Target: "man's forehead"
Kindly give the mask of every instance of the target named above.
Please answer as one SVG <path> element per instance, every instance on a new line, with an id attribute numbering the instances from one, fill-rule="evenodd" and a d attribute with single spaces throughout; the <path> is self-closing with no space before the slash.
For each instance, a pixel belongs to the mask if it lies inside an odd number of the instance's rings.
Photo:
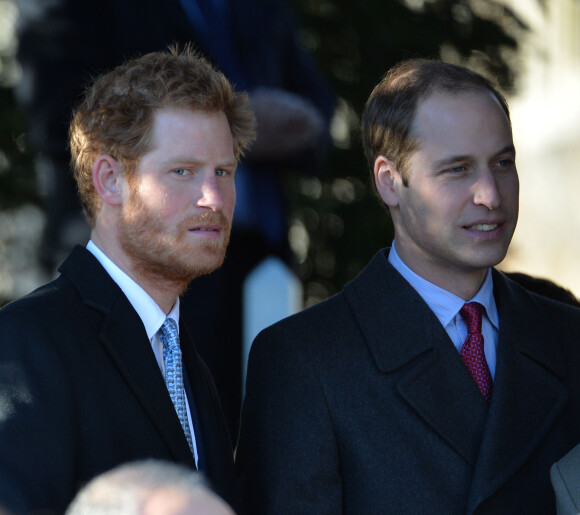
<path id="1" fill-rule="evenodd" d="M 156 119 L 170 116 L 191 115 L 195 117 L 219 116 L 223 115 L 227 121 L 227 117 L 224 111 L 217 109 L 202 109 L 192 105 L 169 104 L 160 107 L 153 110 L 153 118 Z"/>
<path id="2" fill-rule="evenodd" d="M 418 114 L 424 111 L 426 106 L 441 105 L 450 106 L 452 107 L 457 104 L 463 103 L 467 100 L 472 102 L 478 99 L 484 99 L 496 105 L 499 110 L 503 112 L 507 119 L 508 117 L 495 94 L 490 90 L 484 88 L 474 87 L 464 88 L 453 90 L 441 87 L 436 87 L 427 92 L 418 99 L 413 119 L 413 123 L 417 118 Z"/>
<path id="3" fill-rule="evenodd" d="M 422 98 L 417 105 L 410 128 L 410 135 L 416 137 L 421 135 L 422 129 L 427 129 L 432 132 L 435 127 L 447 127 L 453 130 L 458 122 L 472 119 L 491 120 L 494 114 L 498 116 L 495 120 L 508 129 L 511 136 L 511 124 L 510 120 L 496 96 L 490 90 L 472 88 L 467 90 L 453 91 L 438 89 Z"/>

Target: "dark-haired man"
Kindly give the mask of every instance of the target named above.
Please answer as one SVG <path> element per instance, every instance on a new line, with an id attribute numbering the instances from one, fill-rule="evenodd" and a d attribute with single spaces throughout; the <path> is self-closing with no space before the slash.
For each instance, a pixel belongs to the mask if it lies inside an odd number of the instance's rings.
<path id="1" fill-rule="evenodd" d="M 152 53 L 125 63 L 94 82 L 73 116 L 70 132 L 75 178 L 92 232 L 87 248 L 77 247 L 62 265 L 58 279 L 0 310 L 0 440 L 2 447 L 0 466 L 0 504 L 14 513 L 62 513 L 82 484 L 120 463 L 148 458 L 174 461 L 205 472 L 218 494 L 235 504 L 235 485 L 231 445 L 213 382 L 179 318 L 179 297 L 190 281 L 219 267 L 224 259 L 235 201 L 234 175 L 238 159 L 254 137 L 254 119 L 245 94 L 235 93 L 225 76 L 188 48 L 182 52 Z"/>
<path id="2" fill-rule="evenodd" d="M 436 61 L 418 59 L 403 62 L 391 70 L 369 96 L 362 122 L 363 142 L 378 195 L 389 210 L 396 230 L 392 247 L 378 253 L 363 272 L 334 297 L 262 332 L 254 342 L 250 359 L 237 462 L 246 487 L 246 500 L 250 513 L 414 513 L 447 514 L 552 513 L 556 509 L 549 478 L 550 465 L 580 440 L 580 348 L 578 341 L 580 310 L 527 292 L 493 268 L 505 256 L 517 222 L 519 186 L 508 106 L 489 80 L 464 68 Z"/>

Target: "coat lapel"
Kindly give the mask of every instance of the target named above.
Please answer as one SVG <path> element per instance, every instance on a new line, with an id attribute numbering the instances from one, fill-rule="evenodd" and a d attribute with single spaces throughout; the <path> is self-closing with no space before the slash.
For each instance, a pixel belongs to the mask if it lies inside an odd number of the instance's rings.
<path id="1" fill-rule="evenodd" d="M 234 478 L 235 474 L 234 469 L 233 450 L 225 419 L 222 413 L 218 397 L 210 375 L 209 371 L 199 356 L 185 324 L 180 323 L 180 335 L 183 359 L 195 398 L 196 409 L 199 417 L 199 424 L 201 428 L 201 438 L 206 460 L 207 476 L 212 479 L 213 489 L 234 506 L 236 505 Z"/>
<path id="2" fill-rule="evenodd" d="M 152 424 L 157 430 L 167 446 L 169 452 L 175 461 L 185 462 L 194 467 L 194 460 L 157 363 L 141 320 L 123 295 L 105 318 L 101 332 L 99 336 L 129 387 L 150 418 Z"/>
<path id="3" fill-rule="evenodd" d="M 388 262 L 382 250 L 361 274 L 345 288 L 345 294 L 353 312 L 358 321 L 379 370 L 384 374 L 398 373 L 397 389 L 402 398 L 408 403 L 430 428 L 471 465 L 475 466 L 487 414 L 488 406 L 441 324 L 420 296 Z"/>
<path id="4" fill-rule="evenodd" d="M 59 270 L 74 284 L 82 298 L 83 302 L 102 315 L 103 320 L 98 338 L 102 343 L 135 397 L 149 417 L 152 425 L 158 432 L 174 460 L 194 466 L 194 461 L 158 366 L 141 320 L 121 290 L 89 251 L 81 247 L 76 247 Z"/>
<path id="5" fill-rule="evenodd" d="M 564 364 L 555 344 L 549 345 L 557 333 L 551 322 L 530 296 L 518 286 L 510 282 L 498 272 L 494 271 L 494 293 L 498 307 L 500 323 L 497 364 L 493 395 L 469 498 L 469 512 L 495 492 L 520 468 L 532 454 L 551 427 L 566 403 L 567 394 L 561 379 L 564 373 Z"/>

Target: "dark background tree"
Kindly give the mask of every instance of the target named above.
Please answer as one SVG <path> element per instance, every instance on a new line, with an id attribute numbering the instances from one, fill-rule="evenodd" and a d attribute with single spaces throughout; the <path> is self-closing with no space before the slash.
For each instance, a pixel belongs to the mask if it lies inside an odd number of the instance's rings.
<path id="1" fill-rule="evenodd" d="M 360 0 L 294 0 L 293 5 L 302 28 L 297 36 L 302 45 L 315 56 L 338 97 L 337 112 L 332 129 L 334 147 L 329 153 L 322 178 L 288 178 L 288 194 L 294 208 L 290 238 L 298 259 L 298 272 L 304 283 L 307 305 L 320 300 L 337 291 L 360 270 L 378 249 L 389 244 L 392 238 L 392 228 L 389 218 L 370 187 L 369 174 L 360 143 L 359 115 L 372 88 L 392 64 L 406 57 L 441 57 L 445 60 L 467 65 L 495 79 L 505 92 L 512 93 L 517 86 L 517 41 L 526 28 L 514 12 L 495 0 Z M 0 130 L 0 211 L 26 202 L 38 204 L 31 155 L 27 149 L 25 120 L 15 105 L 10 83 L 3 71 L 13 58 L 13 49 L 0 49 Z"/>
<path id="2" fill-rule="evenodd" d="M 322 181 L 300 180 L 291 187 L 295 207 L 291 239 L 294 243 L 300 263 L 299 273 L 304 282 L 307 305 L 317 301 L 337 291 L 363 267 L 377 250 L 390 244 L 393 234 L 389 217 L 370 186 L 370 172 L 364 159 L 359 132 L 359 116 L 372 89 L 391 65 L 404 58 L 415 57 L 440 57 L 447 61 L 466 65 L 494 79 L 505 93 L 512 93 L 517 86 L 518 54 L 518 40 L 527 28 L 514 12 L 496 1 L 434 0 L 364 0 L 357 2 L 346 0 L 296 0 L 294 4 L 302 27 L 299 37 L 303 45 L 313 53 L 333 87 L 338 98 L 338 109 L 333 130 L 335 146 L 329 157 Z"/>

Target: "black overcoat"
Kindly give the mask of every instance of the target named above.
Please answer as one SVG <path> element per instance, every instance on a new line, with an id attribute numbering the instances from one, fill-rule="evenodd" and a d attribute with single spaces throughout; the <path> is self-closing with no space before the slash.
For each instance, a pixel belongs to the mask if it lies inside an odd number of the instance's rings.
<path id="1" fill-rule="evenodd" d="M 387 261 L 386 252 L 382 250 L 363 272 L 334 297 L 270 327 L 257 336 L 251 351 L 237 460 L 244 485 L 249 514 L 337 514 L 341 513 L 380 514 L 544 514 L 555 513 L 555 501 L 549 478 L 550 466 L 580 441 L 580 310 L 530 293 L 494 269 L 494 291 L 500 322 L 494 389 L 490 405 L 486 403 L 442 325 L 419 295 Z"/>
<path id="2" fill-rule="evenodd" d="M 82 247 L 76 247 L 60 268 L 61 275 L 51 283 L 0 310 L 0 505 L 17 513 L 47 512 L 61 513 L 81 486 L 93 477 L 121 463 L 148 458 L 164 459 L 196 467 L 142 322 L 121 290 L 91 253 Z M 201 426 L 201 437 L 207 459 L 207 474 L 214 488 L 230 503 L 235 504 L 235 485 L 232 448 L 211 376 L 196 351 L 190 336 L 181 323 L 180 336 L 184 365 L 191 384 Z"/>

